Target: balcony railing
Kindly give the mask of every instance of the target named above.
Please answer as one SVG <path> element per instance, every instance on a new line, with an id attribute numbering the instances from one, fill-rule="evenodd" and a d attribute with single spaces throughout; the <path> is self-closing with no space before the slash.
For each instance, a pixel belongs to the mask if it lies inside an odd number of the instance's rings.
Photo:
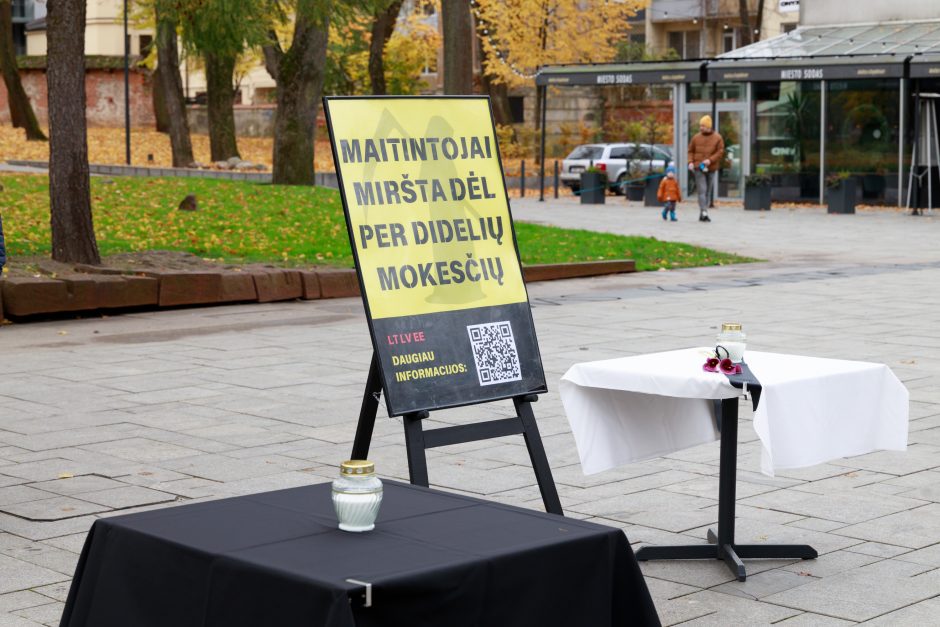
<path id="1" fill-rule="evenodd" d="M 650 7 L 652 21 L 656 22 L 663 21 L 691 20 L 704 17 L 712 19 L 717 18 L 736 18 L 739 14 L 738 0 L 652 0 Z M 748 13 L 752 16 L 756 15 L 757 9 L 757 0 L 748 0 Z"/>

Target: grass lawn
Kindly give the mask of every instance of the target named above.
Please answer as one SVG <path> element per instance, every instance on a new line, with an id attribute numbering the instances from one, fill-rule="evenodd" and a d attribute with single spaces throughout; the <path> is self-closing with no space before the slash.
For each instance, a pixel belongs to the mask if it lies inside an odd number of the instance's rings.
<path id="1" fill-rule="evenodd" d="M 353 263 L 339 193 L 325 188 L 279 186 L 205 179 L 177 178 L 92 177 L 92 199 L 97 239 L 102 255 L 151 250 L 188 251 L 205 258 L 229 262 L 272 262 L 292 266 L 323 264 L 351 267 Z M 629 237 L 585 231 L 571 230 L 517 222 L 515 227 L 524 265 L 608 259 L 635 259 L 639 270 L 701 266 L 746 262 L 752 259 L 687 245 L 640 237 Z M 9 257 L 50 254 L 48 180 L 45 175 L 1 175 L 3 220 Z M 197 212 L 178 212 L 178 203 L 189 193 L 196 194 L 200 208 Z"/>

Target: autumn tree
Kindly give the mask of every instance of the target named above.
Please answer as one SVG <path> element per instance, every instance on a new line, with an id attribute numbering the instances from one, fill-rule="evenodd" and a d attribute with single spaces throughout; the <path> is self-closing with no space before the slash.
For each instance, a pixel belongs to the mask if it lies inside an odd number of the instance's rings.
<path id="1" fill-rule="evenodd" d="M 189 52 L 203 58 L 207 87 L 207 103 L 211 159 L 217 161 L 239 156 L 235 132 L 234 111 L 235 88 L 234 75 L 237 59 L 246 50 L 266 42 L 272 21 L 283 18 L 281 2 L 277 0 L 177 0 L 166 3 L 176 7 L 175 17 L 179 22 L 182 30 L 183 42 Z M 313 3 L 326 3 L 326 0 Z"/>
<path id="2" fill-rule="evenodd" d="M 47 71 L 50 144 L 49 181 L 50 192 L 52 257 L 57 261 L 99 264 L 100 260 L 92 219 L 85 110 L 85 0 L 49 0 L 47 19 Z"/>
<path id="3" fill-rule="evenodd" d="M 160 87 L 161 102 L 166 113 L 166 122 L 171 145 L 173 167 L 188 167 L 194 160 L 181 77 L 179 71 L 179 64 L 176 17 L 169 0 L 155 0 L 154 5 L 154 19 L 156 26 L 156 46 L 158 61 L 156 77 Z"/>
<path id="4" fill-rule="evenodd" d="M 473 66 L 472 62 L 473 28 L 470 10 L 470 0 L 441 0 L 441 20 L 443 36 L 443 54 L 444 90 L 445 94 L 471 94 L 473 90 Z M 517 16 L 510 16 L 512 21 L 519 20 Z M 528 24 L 524 28 L 531 28 Z"/>
<path id="5" fill-rule="evenodd" d="M 427 88 L 427 83 L 420 78 L 425 68 L 435 66 L 441 39 L 436 27 L 426 21 L 425 6 L 433 6 L 432 0 L 424 0 L 413 3 L 411 12 L 398 18 L 392 33 L 381 47 L 381 62 L 375 60 L 378 48 L 373 39 L 379 12 L 369 12 L 358 7 L 341 20 L 334 19 L 331 24 L 327 55 L 324 93 L 349 95 L 382 94 L 411 95 Z M 380 80 L 374 74 L 380 64 L 383 71 Z"/>
<path id="6" fill-rule="evenodd" d="M 622 39 L 627 28 L 627 19 L 635 14 L 637 9 L 646 5 L 645 0 L 624 0 L 620 2 L 610 2 L 606 0 L 475 0 L 474 12 L 483 47 L 485 73 L 493 82 L 506 83 L 509 87 L 531 85 L 539 66 L 566 63 L 606 62 L 613 59 L 617 51 L 617 42 Z M 542 102 L 542 90 L 537 90 L 536 109 L 536 127 L 540 125 Z"/>
<path id="7" fill-rule="evenodd" d="M 47 138 L 40 128 L 30 101 L 22 85 L 17 65 L 13 40 L 12 13 L 12 0 L 0 0 L 0 68 L 7 91 L 11 120 L 14 128 L 24 128 L 27 140 L 36 140 L 45 141 Z"/>
<path id="8" fill-rule="evenodd" d="M 284 50 L 275 31 L 269 29 L 269 38 L 264 48 L 265 67 L 276 82 L 277 107 L 275 121 L 272 179 L 275 184 L 313 185 L 314 181 L 314 140 L 315 122 L 323 81 L 332 4 L 329 0 L 295 0 L 293 33 L 289 48 Z"/>
<path id="9" fill-rule="evenodd" d="M 371 87 L 373 95 L 387 95 L 384 60 L 385 49 L 394 31 L 403 0 L 394 0 L 386 7 L 377 9 L 374 14 L 371 31 L 368 68 Z"/>

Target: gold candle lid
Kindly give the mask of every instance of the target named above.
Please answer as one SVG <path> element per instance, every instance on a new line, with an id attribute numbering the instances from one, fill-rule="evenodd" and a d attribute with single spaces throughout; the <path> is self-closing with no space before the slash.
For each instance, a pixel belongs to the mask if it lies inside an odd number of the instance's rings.
<path id="1" fill-rule="evenodd" d="M 374 474 L 375 470 L 374 463 L 367 460 L 349 460 L 342 462 L 341 467 L 340 467 L 342 475 L 356 475 L 358 476 Z"/>
<path id="2" fill-rule="evenodd" d="M 731 331 L 741 331 L 743 326 L 739 323 L 723 323 L 721 329 L 722 332 Z"/>

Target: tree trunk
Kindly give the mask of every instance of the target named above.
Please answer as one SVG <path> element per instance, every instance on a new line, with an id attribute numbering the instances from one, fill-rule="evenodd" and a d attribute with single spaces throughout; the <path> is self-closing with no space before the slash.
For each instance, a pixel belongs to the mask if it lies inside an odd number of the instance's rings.
<path id="1" fill-rule="evenodd" d="M 472 71 L 472 55 L 473 33 L 470 10 L 469 0 L 441 0 L 441 17 L 443 36 L 444 93 L 451 95 L 471 94 L 473 90 Z"/>
<path id="2" fill-rule="evenodd" d="M 235 92 L 233 82 L 235 56 L 205 54 L 205 70 L 207 85 L 207 101 L 211 161 L 220 161 L 239 156 L 236 140 L 233 108 Z"/>
<path id="3" fill-rule="evenodd" d="M 762 30 L 762 25 L 764 8 L 765 0 L 758 0 L 757 12 L 756 17 L 756 25 L 754 29 L 755 33 L 751 41 L 755 43 L 761 40 Z"/>
<path id="4" fill-rule="evenodd" d="M 158 65 L 153 71 L 151 76 L 152 84 L 152 104 L 154 112 L 155 124 L 157 132 L 164 133 L 169 133 L 169 122 L 165 102 L 165 97 L 160 78 L 160 68 Z"/>
<path id="5" fill-rule="evenodd" d="M 272 182 L 276 184 L 295 185 L 314 185 L 314 138 L 316 118 L 324 78 L 329 27 L 328 8 L 321 14 L 315 8 L 317 3 L 308 1 L 298 2 L 292 43 L 287 53 L 281 50 L 275 35 L 272 34 L 272 42 L 264 48 L 266 67 L 276 82 L 277 106 L 275 121 Z"/>
<path id="6" fill-rule="evenodd" d="M 739 14 L 742 25 L 741 29 L 742 35 L 742 40 L 739 44 L 739 47 L 748 45 L 752 42 L 751 29 L 749 21 L 749 13 L 747 4 L 748 4 L 747 0 L 739 0 Z"/>
<path id="7" fill-rule="evenodd" d="M 40 128 L 30 101 L 22 85 L 17 66 L 12 34 L 12 0 L 0 0 L 0 68 L 7 91 L 8 101 L 13 128 L 24 128 L 27 140 L 38 140 L 45 141 L 47 138 Z"/>
<path id="8" fill-rule="evenodd" d="M 387 90 L 384 69 L 384 49 L 394 31 L 398 15 L 404 0 L 395 0 L 383 11 L 377 11 L 372 25 L 368 68 L 373 95 L 387 95 Z"/>
<path id="9" fill-rule="evenodd" d="M 99 264 L 100 258 L 93 227 L 87 145 L 84 44 L 86 0 L 49 0 L 47 18 L 47 63 L 48 103 L 50 127 L 50 154 L 49 173 L 52 245 L 52 258 L 58 261 Z"/>
<path id="10" fill-rule="evenodd" d="M 193 153 L 180 73 L 176 29 L 175 21 L 162 17 L 157 7 L 155 17 L 157 25 L 156 42 L 158 58 L 158 79 L 164 107 L 167 115 L 168 128 L 171 144 L 173 167 L 187 167 L 195 161 Z M 232 144 L 234 146 L 234 118 L 232 113 Z"/>

